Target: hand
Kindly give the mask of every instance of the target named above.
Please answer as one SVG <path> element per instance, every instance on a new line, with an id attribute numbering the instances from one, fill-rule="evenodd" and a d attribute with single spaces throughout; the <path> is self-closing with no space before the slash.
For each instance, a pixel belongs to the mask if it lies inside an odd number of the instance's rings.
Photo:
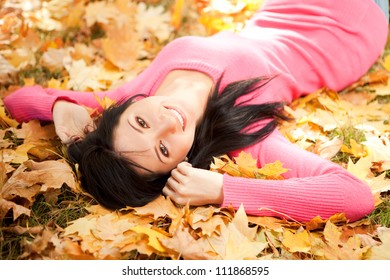
<path id="1" fill-rule="evenodd" d="M 189 204 L 192 205 L 219 204 L 223 203 L 223 175 L 218 173 L 203 169 L 193 168 L 191 164 L 187 162 L 182 162 L 171 172 L 171 176 L 168 180 L 166 185 L 163 190 L 163 193 L 171 198 L 175 202 L 181 205 Z"/>
<path id="2" fill-rule="evenodd" d="M 55 103 L 53 109 L 53 119 L 55 127 L 56 132 L 59 137 L 64 144 L 69 144 L 75 141 L 80 138 L 84 137 L 86 131 L 90 132 L 94 130 L 93 122 L 91 117 L 86 108 L 82 106 L 69 102 L 60 100 Z"/>

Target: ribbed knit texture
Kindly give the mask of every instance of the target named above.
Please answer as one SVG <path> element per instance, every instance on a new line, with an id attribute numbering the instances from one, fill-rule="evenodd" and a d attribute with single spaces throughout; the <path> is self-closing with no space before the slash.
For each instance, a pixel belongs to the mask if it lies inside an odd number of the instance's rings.
<path id="1" fill-rule="evenodd" d="M 94 95 L 101 97 L 105 95 L 112 99 L 121 100 L 140 93 L 153 95 L 168 73 L 176 69 L 200 71 L 207 74 L 216 81 L 223 75 L 222 87 L 231 82 L 260 76 L 277 74 L 277 77 L 260 90 L 253 93 L 251 103 L 262 103 L 272 101 L 283 101 L 290 102 L 298 97 L 312 92 L 324 86 L 339 90 L 356 80 L 365 73 L 382 52 L 387 38 L 387 23 L 385 15 L 372 0 L 274 0 L 266 2 L 240 34 L 225 31 L 206 38 L 189 36 L 177 39 L 167 45 L 159 54 L 147 69 L 130 82 L 112 91 L 94 93 L 44 89 L 40 86 L 24 87 L 4 99 L 7 109 L 15 119 L 21 122 L 33 119 L 52 120 L 52 108 L 56 100 L 61 99 L 94 108 L 100 107 Z M 265 140 L 244 150 L 251 153 L 258 161 L 259 166 L 279 160 L 290 170 L 283 181 L 254 180 L 224 176 L 224 206 L 231 204 L 237 208 L 242 202 L 248 213 L 256 215 L 273 215 L 286 217 L 305 222 L 318 215 L 325 219 L 335 213 L 344 212 L 350 220 L 357 220 L 373 210 L 373 201 L 369 187 L 340 167 L 296 147 L 281 136 L 277 130 Z M 230 154 L 237 155 L 239 150 Z"/>

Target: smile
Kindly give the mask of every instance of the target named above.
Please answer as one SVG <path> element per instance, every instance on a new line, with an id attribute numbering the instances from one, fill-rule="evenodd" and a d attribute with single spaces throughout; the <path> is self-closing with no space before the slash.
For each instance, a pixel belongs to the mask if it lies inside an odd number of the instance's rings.
<path id="1" fill-rule="evenodd" d="M 186 122 L 185 119 L 184 115 L 178 110 L 174 108 L 167 108 L 168 110 L 172 112 L 175 117 L 181 125 L 181 126 L 184 132 Z"/>

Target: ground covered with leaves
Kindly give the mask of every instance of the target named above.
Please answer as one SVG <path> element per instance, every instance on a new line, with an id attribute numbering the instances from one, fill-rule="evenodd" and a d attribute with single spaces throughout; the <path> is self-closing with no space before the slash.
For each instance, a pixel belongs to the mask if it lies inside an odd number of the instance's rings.
<path id="1" fill-rule="evenodd" d="M 289 105 L 286 110 L 295 120 L 281 125 L 280 129 L 289 140 L 303 148 L 339 164 L 366 182 L 371 187 L 376 203 L 375 211 L 364 219 L 351 224 L 341 212 L 326 220 L 316 217 L 306 224 L 269 217 L 249 217 L 242 206 L 238 211 L 210 206 L 198 207 L 179 207 L 163 196 L 143 207 L 123 209 L 115 212 L 107 211 L 81 190 L 74 167 L 67 162 L 63 146 L 56 136 L 52 124 L 43 124 L 36 121 L 20 124 L 8 116 L 1 99 L 21 86 L 37 84 L 47 87 L 65 89 L 97 91 L 113 88 L 130 80 L 145 69 L 164 45 L 175 38 L 185 35 L 209 35 L 223 29 L 240 30 L 251 15 L 261 4 L 262 0 L 193 0 L 99 1 L 77 0 L 4 0 L 0 12 L 0 95 L 0 222 L 0 259 L 321 259 L 390 259 L 390 170 L 390 86 L 389 82 L 390 57 L 385 49 L 383 56 L 363 78 L 340 93 L 322 89 Z M 218 172 L 227 172 L 231 175 L 270 179 L 283 179 L 283 163 L 276 162 L 257 169 L 254 161 L 243 153 L 238 159 L 217 158 L 211 168 Z M 111 100 L 101 100 L 102 105 L 108 106 Z"/>

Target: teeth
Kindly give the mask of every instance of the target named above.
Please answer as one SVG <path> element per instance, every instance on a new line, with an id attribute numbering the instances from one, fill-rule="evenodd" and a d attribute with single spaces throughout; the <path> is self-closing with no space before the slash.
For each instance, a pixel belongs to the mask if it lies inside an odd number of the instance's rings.
<path id="1" fill-rule="evenodd" d="M 177 111 L 173 109 L 169 109 L 177 118 L 179 121 L 182 127 L 183 129 L 184 127 L 184 120 L 182 116 Z"/>

